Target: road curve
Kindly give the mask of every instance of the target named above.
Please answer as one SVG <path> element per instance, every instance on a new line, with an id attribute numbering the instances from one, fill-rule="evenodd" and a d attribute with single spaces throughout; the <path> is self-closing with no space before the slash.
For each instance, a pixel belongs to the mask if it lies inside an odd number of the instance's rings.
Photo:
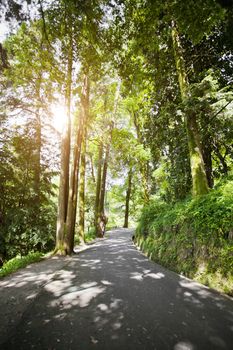
<path id="1" fill-rule="evenodd" d="M 108 232 L 109 238 L 98 242 L 85 251 L 74 256 L 65 267 L 58 271 L 53 279 L 46 284 L 24 313 L 19 323 L 0 349 L 22 349 L 55 350 L 59 349 L 90 350 L 112 350 L 116 349 L 127 350 L 196 350 L 233 349 L 233 301 L 199 284 L 184 278 L 150 261 L 135 248 L 132 242 L 132 230 L 121 229 Z"/>

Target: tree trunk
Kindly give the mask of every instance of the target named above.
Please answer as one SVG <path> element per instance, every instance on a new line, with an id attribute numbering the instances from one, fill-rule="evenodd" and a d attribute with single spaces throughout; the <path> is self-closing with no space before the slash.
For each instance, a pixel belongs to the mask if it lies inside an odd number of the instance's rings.
<path id="1" fill-rule="evenodd" d="M 105 201 L 106 183 L 108 164 L 109 157 L 112 138 L 112 133 L 114 125 L 114 120 L 116 115 L 120 93 L 121 82 L 119 79 L 115 94 L 114 104 L 113 111 L 113 117 L 109 127 L 109 139 L 106 143 L 106 148 L 104 162 L 103 167 L 103 171 L 102 176 L 97 177 L 97 186 L 99 186 L 98 181 L 99 179 L 100 181 L 100 190 L 99 197 L 97 193 L 96 200 L 96 201 L 99 200 L 99 204 L 96 205 L 96 211 L 97 215 L 95 220 L 96 226 L 96 232 L 99 237 L 103 237 L 103 233 L 107 219 L 105 215 L 104 204 Z M 100 155 L 103 157 L 103 144 L 102 146 L 102 150 Z M 106 108 L 106 103 L 107 99 L 105 99 L 105 110 Z"/>
<path id="2" fill-rule="evenodd" d="M 148 161 L 144 161 L 144 165 L 143 163 L 140 170 L 141 170 L 142 181 L 144 193 L 144 202 L 145 204 L 149 202 L 150 197 L 149 190 L 149 186 L 148 182 L 149 176 L 148 172 L 149 170 L 149 163 Z"/>
<path id="3" fill-rule="evenodd" d="M 208 191 L 208 185 L 202 153 L 201 148 L 200 137 L 197 123 L 196 116 L 194 111 L 189 111 L 185 117 L 185 123 L 188 141 L 188 145 L 189 149 L 191 170 L 193 195 L 196 196 L 206 194 Z M 174 21 L 172 21 L 172 39 L 173 43 L 174 55 L 176 66 L 180 89 L 182 101 L 186 100 L 188 96 L 189 85 L 185 67 L 185 63 L 183 55 L 183 52 L 178 31 L 176 25 Z"/>
<path id="4" fill-rule="evenodd" d="M 77 203 L 78 192 L 79 184 L 79 168 L 81 151 L 84 140 L 86 137 L 85 133 L 86 123 L 88 118 L 89 108 L 89 80 L 87 75 L 85 75 L 84 79 L 82 92 L 81 99 L 81 112 L 79 124 L 76 141 L 74 149 L 74 157 L 71 175 L 70 187 L 68 205 L 67 223 L 66 248 L 66 254 L 73 254 L 74 245 L 75 225 L 76 221 Z"/>
<path id="5" fill-rule="evenodd" d="M 213 176 L 212 163 L 212 139 L 210 134 L 208 133 L 206 133 L 204 139 L 202 140 L 202 144 L 203 158 L 205 166 L 205 170 L 207 178 L 209 188 L 213 188 L 214 184 Z"/>
<path id="6" fill-rule="evenodd" d="M 227 175 L 229 170 L 227 163 L 225 159 L 225 158 L 226 157 L 221 154 L 219 145 L 218 145 L 214 143 L 213 145 L 214 147 L 214 152 L 219 160 L 222 166 L 221 172 L 225 175 Z"/>
<path id="7" fill-rule="evenodd" d="M 35 158 L 34 177 L 34 183 L 35 199 L 35 203 L 39 208 L 40 204 L 40 190 L 41 170 L 41 149 L 42 145 L 41 128 L 41 121 L 39 111 L 38 114 L 36 116 L 36 121 L 35 140 L 35 148 L 36 146 L 35 153 Z"/>
<path id="8" fill-rule="evenodd" d="M 123 228 L 128 228 L 129 211 L 129 203 L 131 194 L 132 182 L 132 167 L 130 167 L 128 174 L 128 184 L 126 193 L 125 210 L 125 216 Z"/>
<path id="9" fill-rule="evenodd" d="M 79 165 L 80 161 L 81 147 L 83 128 L 83 122 L 81 116 L 77 134 L 76 142 L 74 148 L 74 154 L 71 175 L 70 187 L 68 203 L 67 223 L 66 250 L 66 254 L 72 254 L 74 246 L 75 223 L 76 219 L 77 196 L 78 191 L 79 173 Z"/>
<path id="10" fill-rule="evenodd" d="M 98 237 L 103 237 L 103 229 L 102 225 L 105 225 L 105 223 L 103 219 L 105 216 L 105 210 L 104 205 L 105 201 L 106 185 L 107 174 L 108 164 L 110 149 L 110 142 L 109 142 L 106 147 L 105 155 L 104 159 L 103 170 L 101 180 L 100 196 L 99 201 L 99 210 L 97 223 L 97 227 Z M 111 135 L 112 133 L 112 128 L 111 130 Z M 111 137 L 110 135 L 110 139 L 111 141 Z"/>
<path id="11" fill-rule="evenodd" d="M 99 210 L 100 214 L 104 214 L 104 204 L 106 188 L 106 182 L 107 174 L 108 164 L 110 149 L 110 143 L 108 143 L 106 147 L 105 158 L 104 157 L 103 169 L 101 185 L 100 198 Z"/>
<path id="12" fill-rule="evenodd" d="M 107 174 L 109 157 L 112 138 L 112 134 L 114 123 L 112 122 L 110 126 L 110 131 L 109 140 L 106 146 L 105 155 L 103 163 L 103 169 L 101 179 L 100 193 L 99 200 L 99 206 L 97 222 L 97 232 L 99 237 L 102 237 L 103 235 L 101 227 L 100 227 L 104 217 L 106 220 L 105 213 L 105 202 L 106 184 Z"/>
<path id="13" fill-rule="evenodd" d="M 58 206 L 57 223 L 56 240 L 56 244 L 55 251 L 62 254 L 65 254 L 65 247 L 66 225 L 66 221 L 68 205 L 69 185 L 69 174 L 70 152 L 71 126 L 70 113 L 71 115 L 71 93 L 72 75 L 73 57 L 72 38 L 71 40 L 68 58 L 67 72 L 66 91 L 66 124 L 63 130 L 61 144 L 61 159 L 60 182 L 59 189 Z"/>
<path id="14" fill-rule="evenodd" d="M 144 200 L 145 204 L 149 202 L 150 194 L 148 181 L 149 177 L 149 162 L 145 160 L 144 162 L 140 162 L 140 171 L 142 179 L 142 183 L 144 195 Z M 140 126 L 137 119 L 137 113 L 134 111 L 132 111 L 133 118 L 135 129 L 136 127 L 136 132 L 138 141 L 145 147 L 145 142 L 143 142 L 142 132 L 141 131 Z"/>
<path id="15" fill-rule="evenodd" d="M 80 170 L 80 179 L 79 198 L 79 236 L 82 243 L 86 242 L 85 241 L 85 214 L 85 180 L 86 160 L 86 133 L 84 133 L 84 135 L 82 145 L 81 163 Z"/>
<path id="16" fill-rule="evenodd" d="M 99 145 L 98 163 L 97 176 L 96 186 L 96 190 L 95 209 L 95 227 L 97 236 L 99 234 L 98 225 L 98 219 L 100 215 L 100 198 L 102 174 L 102 170 L 103 154 L 103 144 L 101 141 Z"/>
<path id="17" fill-rule="evenodd" d="M 67 176 L 68 178 L 67 169 L 67 156 L 69 148 L 68 144 L 67 129 L 64 132 L 62 136 L 61 149 L 61 159 L 60 182 L 59 188 L 58 207 L 57 224 L 56 239 L 56 246 L 55 250 L 60 253 L 64 254 L 64 246 L 65 230 L 66 212 L 67 202 L 66 198 L 67 180 L 68 182 Z"/>
<path id="18" fill-rule="evenodd" d="M 4 48 L 0 42 L 0 72 L 1 72 L 5 69 L 9 68 L 9 65 L 7 57 L 7 50 L 5 49 Z"/>
<path id="19" fill-rule="evenodd" d="M 40 202 L 40 192 L 41 170 L 41 159 L 42 137 L 42 130 L 40 113 L 41 113 L 40 103 L 41 99 L 41 84 L 42 76 L 40 71 L 39 73 L 36 82 L 35 87 L 36 97 L 38 106 L 37 107 L 35 117 L 35 143 L 34 174 L 34 181 L 35 203 L 39 210 Z"/>
<path id="20" fill-rule="evenodd" d="M 65 157 L 66 157 L 64 165 L 65 165 L 65 175 L 66 173 L 65 180 L 65 197 L 64 204 L 65 202 L 64 221 L 66 222 L 68 206 L 69 186 L 69 171 L 70 163 L 71 131 L 71 93 L 72 77 L 73 55 L 73 53 L 72 42 L 69 44 L 71 45 L 69 53 L 68 64 L 67 84 L 66 99 L 67 127 L 66 138 Z"/>
<path id="21" fill-rule="evenodd" d="M 93 159 L 92 155 L 90 155 L 90 160 L 91 174 L 92 180 L 94 184 L 96 183 L 95 172 L 94 170 Z"/>

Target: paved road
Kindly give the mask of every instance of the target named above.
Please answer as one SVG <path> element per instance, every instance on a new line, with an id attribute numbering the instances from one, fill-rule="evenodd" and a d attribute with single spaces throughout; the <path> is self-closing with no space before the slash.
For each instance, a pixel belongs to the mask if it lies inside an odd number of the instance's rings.
<path id="1" fill-rule="evenodd" d="M 52 280 L 46 284 L 25 312 L 19 324 L 1 347 L 1 349 L 42 349 L 109 350 L 119 349 L 124 350 L 163 350 L 167 349 L 184 350 L 233 349 L 233 301 L 200 285 L 169 271 L 150 261 L 134 248 L 131 238 L 132 230 L 114 230 L 109 234 L 110 238 L 97 243 L 84 252 L 75 256 L 60 270 L 56 274 Z"/>

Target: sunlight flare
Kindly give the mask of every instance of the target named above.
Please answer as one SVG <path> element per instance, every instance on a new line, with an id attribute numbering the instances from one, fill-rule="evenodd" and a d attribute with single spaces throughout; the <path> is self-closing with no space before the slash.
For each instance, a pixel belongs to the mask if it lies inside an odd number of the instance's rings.
<path id="1" fill-rule="evenodd" d="M 64 106 L 59 104 L 54 104 L 51 106 L 52 118 L 52 122 L 51 120 L 52 125 L 58 132 L 62 132 L 63 129 L 65 125 L 66 121 L 66 111 Z"/>

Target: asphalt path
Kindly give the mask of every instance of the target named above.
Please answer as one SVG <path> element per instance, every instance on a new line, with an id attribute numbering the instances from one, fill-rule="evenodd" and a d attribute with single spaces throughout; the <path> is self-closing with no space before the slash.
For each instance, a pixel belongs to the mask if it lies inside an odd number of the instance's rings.
<path id="1" fill-rule="evenodd" d="M 150 261 L 135 248 L 132 241 L 132 230 L 120 229 L 108 233 L 109 237 L 98 242 L 85 251 L 72 257 L 43 287 L 26 309 L 18 323 L 1 346 L 1 349 L 23 349 L 53 350 L 57 349 L 94 350 L 112 350 L 116 349 L 127 350 L 161 350 L 165 349 L 184 350 L 233 349 L 233 303 L 231 299 L 170 271 Z"/>

